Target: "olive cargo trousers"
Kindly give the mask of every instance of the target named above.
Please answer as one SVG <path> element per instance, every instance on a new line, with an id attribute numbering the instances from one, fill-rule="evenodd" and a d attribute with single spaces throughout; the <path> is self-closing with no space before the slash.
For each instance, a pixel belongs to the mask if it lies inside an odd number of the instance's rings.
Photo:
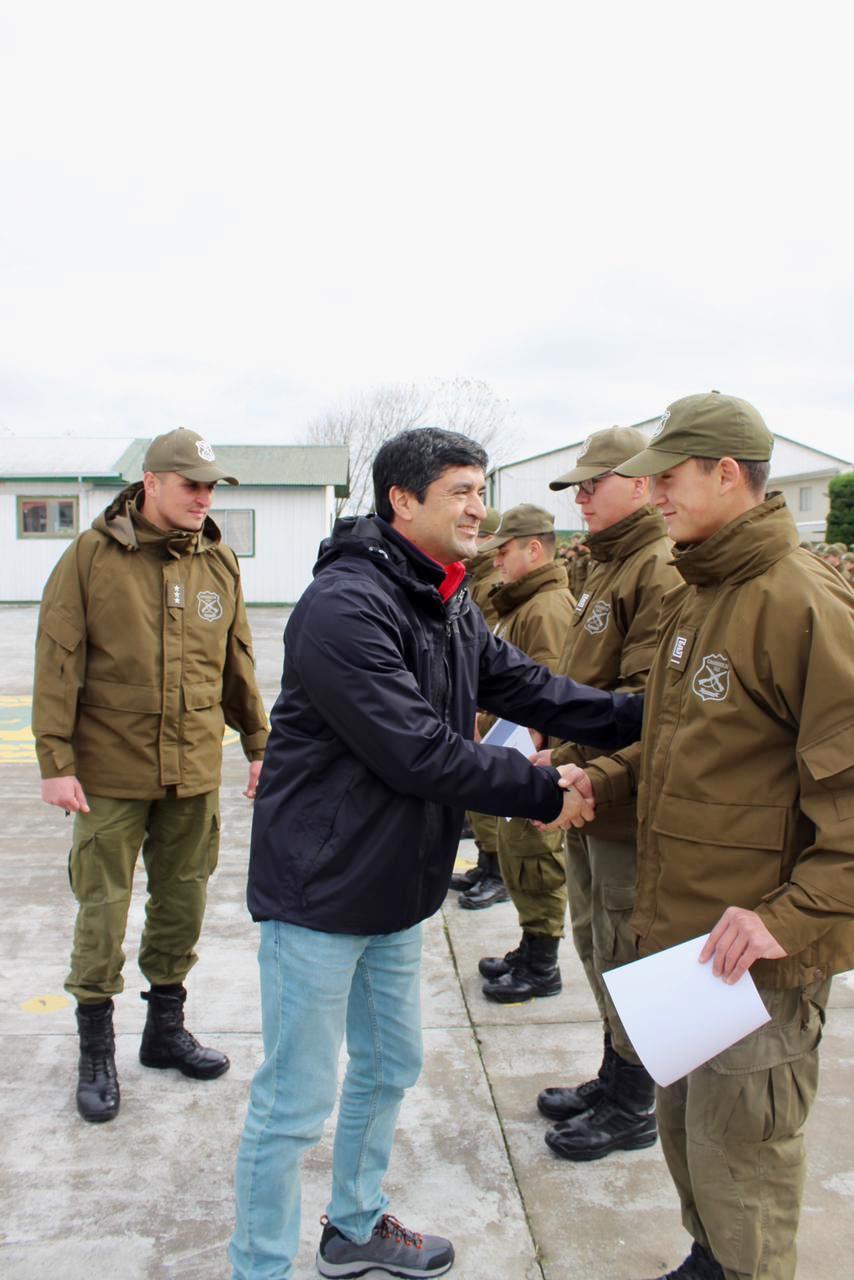
<path id="1" fill-rule="evenodd" d="M 500 817 L 497 828 L 498 859 L 503 880 L 517 911 L 520 925 L 524 932 L 554 938 L 563 938 L 567 899 L 566 873 L 563 832 L 538 832 L 526 819 L 514 818 L 508 821 Z"/>
<path id="2" fill-rule="evenodd" d="M 802 1196 L 805 1167 L 802 1128 L 817 1094 L 818 1052 L 831 982 L 823 981 L 803 990 L 762 988 L 759 993 L 772 1020 L 673 1085 L 656 1090 L 658 1123 L 663 1152 L 681 1200 L 683 1226 L 698 1242 L 711 1250 L 729 1280 L 791 1280 L 796 1276 L 796 1236 Z"/>
<path id="3" fill-rule="evenodd" d="M 636 1065 L 640 1062 L 627 1036 L 602 978 L 603 973 L 637 958 L 635 937 L 629 926 L 635 892 L 637 857 L 635 843 L 595 838 L 576 828 L 566 832 L 566 868 L 570 917 L 574 944 L 598 1007 L 605 1031 L 610 1034 L 614 1048 L 621 1058 Z"/>
<path id="4" fill-rule="evenodd" d="M 467 816 L 473 832 L 478 849 L 482 853 L 493 855 L 497 855 L 497 824 L 499 820 L 496 816 L 472 812 L 468 812 Z"/>
<path id="5" fill-rule="evenodd" d="M 197 959 L 194 949 L 202 927 L 209 876 L 216 867 L 219 847 L 219 796 L 216 790 L 198 796 L 178 799 L 171 793 L 159 800 L 125 800 L 88 795 L 90 814 L 76 814 L 69 864 L 70 884 L 79 905 L 66 990 L 82 1003 L 98 1003 L 123 990 L 124 941 L 136 862 L 141 848 L 147 876 L 146 918 L 139 951 L 139 967 L 152 986 L 180 984 Z"/>

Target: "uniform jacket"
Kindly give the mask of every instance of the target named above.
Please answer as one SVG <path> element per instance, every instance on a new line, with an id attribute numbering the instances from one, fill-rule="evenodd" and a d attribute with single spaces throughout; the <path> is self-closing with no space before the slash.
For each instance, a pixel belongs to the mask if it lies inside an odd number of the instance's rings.
<path id="1" fill-rule="evenodd" d="M 709 931 L 730 904 L 756 910 L 787 954 L 784 960 L 755 962 L 750 972 L 761 987 L 800 987 L 854 966 L 854 596 L 835 574 L 798 547 L 798 535 L 781 495 L 774 495 L 706 540 L 678 555 L 677 565 L 685 582 L 665 597 L 657 654 L 647 683 L 644 739 L 640 750 L 639 871 L 633 924 L 643 955 Z M 591 766 L 598 797 L 618 799 L 637 770 L 637 749 Z"/>
<path id="2" fill-rule="evenodd" d="M 573 615 L 557 669 L 560 674 L 571 674 L 577 681 L 606 689 L 643 690 L 656 649 L 662 595 L 682 581 L 672 562 L 673 546 L 660 513 L 646 506 L 606 529 L 589 537 L 591 569 Z M 589 834 L 611 840 L 634 841 L 636 828 L 634 797 L 627 803 L 600 814 Z M 571 762 L 584 765 L 592 754 L 568 742 L 553 747 L 552 761 L 555 765 Z"/>
<path id="3" fill-rule="evenodd" d="M 251 637 L 242 598 L 237 560 L 209 518 L 200 533 L 158 531 L 140 516 L 137 504 L 140 484 L 125 489 L 61 557 L 46 584 L 37 632 L 33 724 L 42 777 L 77 776 L 85 792 L 119 798 L 159 798 L 172 786 L 180 798 L 204 793 L 219 786 L 224 723 L 238 731 L 248 759 L 262 759 L 267 736 L 266 717 L 255 679 Z"/>
<path id="4" fill-rule="evenodd" d="M 570 562 L 568 570 L 568 576 L 570 588 L 575 598 L 579 599 L 583 593 L 587 578 L 592 566 L 592 560 L 590 554 L 586 552 L 580 555 L 576 554 Z"/>
<path id="5" fill-rule="evenodd" d="M 316 565 L 314 581 L 300 599 L 287 625 L 282 689 L 272 714 L 271 736 L 254 811 L 247 901 L 254 919 L 277 919 L 328 932 L 367 934 L 404 930 L 433 913 L 445 897 L 465 809 L 552 820 L 562 804 L 555 770 L 534 768 L 520 753 L 499 747 L 477 746 L 470 740 L 476 706 L 553 733 L 558 722 L 577 736 L 596 741 L 607 750 L 639 733 L 639 699 L 582 688 L 556 677 L 493 635 L 463 586 L 445 603 L 438 592 L 445 571 L 377 516 L 339 520 Z"/>
<path id="6" fill-rule="evenodd" d="M 492 593 L 491 600 L 498 616 L 495 634 L 523 651 L 533 660 L 557 672 L 560 655 L 563 649 L 575 602 L 568 588 L 566 571 L 562 562 L 554 561 L 514 582 L 503 584 Z M 515 857 L 538 857 L 549 851 L 563 850 L 563 832 L 540 832 L 526 822 L 517 820 L 506 824 L 500 824 L 499 847 L 507 850 Z M 494 720 L 482 716 L 479 726 L 483 735 Z"/>
<path id="7" fill-rule="evenodd" d="M 494 627 L 499 618 L 491 602 L 492 591 L 502 583 L 501 575 L 494 565 L 494 552 L 483 552 L 471 558 L 466 564 L 470 579 L 468 585 L 471 598 L 480 609 L 490 628 Z"/>
<path id="8" fill-rule="evenodd" d="M 568 588 L 566 571 L 562 564 L 552 562 L 514 582 L 503 584 L 492 593 L 491 602 L 498 616 L 496 634 L 522 650 L 535 661 L 556 669 L 563 649 L 575 602 Z"/>

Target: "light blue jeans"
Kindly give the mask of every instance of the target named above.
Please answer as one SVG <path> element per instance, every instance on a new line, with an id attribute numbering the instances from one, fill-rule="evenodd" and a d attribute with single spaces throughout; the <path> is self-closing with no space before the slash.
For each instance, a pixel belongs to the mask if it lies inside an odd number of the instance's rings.
<path id="1" fill-rule="evenodd" d="M 276 921 L 262 922 L 259 956 L 265 1061 L 254 1076 L 236 1170 L 236 1227 L 229 1250 L 234 1280 L 290 1280 L 300 1235 L 300 1167 L 304 1150 L 317 1143 L 336 1100 L 338 1053 L 346 1030 L 348 1058 L 333 1149 L 332 1198 L 326 1211 L 331 1222 L 353 1241 L 365 1243 L 388 1204 L 381 1185 L 390 1160 L 395 1124 L 404 1091 L 418 1080 L 422 1062 L 420 998 L 421 925 L 388 935 L 360 936 L 324 933 Z"/>

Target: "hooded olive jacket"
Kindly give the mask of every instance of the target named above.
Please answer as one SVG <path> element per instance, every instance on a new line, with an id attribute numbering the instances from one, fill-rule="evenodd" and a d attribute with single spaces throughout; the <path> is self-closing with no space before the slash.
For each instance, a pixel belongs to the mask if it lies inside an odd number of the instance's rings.
<path id="1" fill-rule="evenodd" d="M 504 584 L 491 592 L 490 602 L 499 619 L 493 630 L 498 637 L 522 650 L 530 658 L 556 671 L 573 613 L 574 600 L 568 588 L 566 570 L 560 562 L 550 562 L 514 582 Z"/>
<path id="2" fill-rule="evenodd" d="M 498 620 L 498 616 L 491 601 L 492 591 L 502 583 L 501 575 L 494 565 L 494 552 L 487 551 L 476 555 L 466 562 L 466 568 L 469 575 L 468 586 L 470 597 L 480 609 L 488 625 L 493 628 Z"/>
<path id="3" fill-rule="evenodd" d="M 493 591 L 490 600 L 499 618 L 494 629 L 496 636 L 516 646 L 530 658 L 557 673 L 560 655 L 564 646 L 575 603 L 568 587 L 565 567 L 561 561 L 554 561 L 511 583 L 504 584 Z M 527 822 L 514 821 L 499 835 L 500 847 L 515 857 L 539 857 L 550 851 L 554 853 L 563 849 L 563 832 L 539 832 Z M 484 732 L 493 719 L 484 717 L 481 722 Z"/>
<path id="4" fill-rule="evenodd" d="M 575 602 L 568 588 L 565 570 L 559 562 L 552 562 L 516 581 L 494 588 L 490 594 L 490 603 L 497 619 L 493 629 L 495 636 L 520 649 L 530 658 L 557 673 L 559 660 L 565 641 Z M 478 727 L 482 737 L 492 726 L 496 718 L 484 714 L 479 717 Z"/>
<path id="5" fill-rule="evenodd" d="M 658 651 L 647 684 L 638 796 L 639 868 L 633 924 L 644 955 L 710 931 L 730 905 L 754 909 L 788 955 L 780 961 L 756 961 L 750 972 L 761 987 L 800 987 L 854 966 L 854 596 L 835 573 L 798 546 L 798 534 L 781 495 L 774 495 L 706 540 L 678 555 L 677 564 L 684 583 L 664 599 Z M 591 769 L 598 798 L 621 798 L 636 767 L 635 748 L 597 762 Z"/>
<path id="6" fill-rule="evenodd" d="M 85 792 L 108 797 L 156 799 L 172 786 L 180 798 L 205 793 L 219 786 L 224 723 L 238 731 L 248 759 L 262 759 L 268 726 L 255 679 L 250 632 L 243 604 L 237 560 L 209 518 L 200 533 L 161 532 L 140 517 L 136 504 L 141 484 L 125 489 L 61 557 L 48 580 L 42 601 L 36 645 L 33 727 L 42 777 L 77 776 Z"/>
<path id="7" fill-rule="evenodd" d="M 643 690 L 656 649 L 662 597 L 682 580 L 672 562 L 673 546 L 660 513 L 646 506 L 589 538 L 592 567 L 576 607 L 557 670 L 559 674 L 570 674 L 579 682 L 609 690 L 636 691 Z M 612 840 L 634 841 L 636 828 L 635 798 L 600 815 L 589 834 Z M 552 763 L 558 765 L 570 762 L 583 764 L 594 754 L 571 743 L 553 746 Z"/>

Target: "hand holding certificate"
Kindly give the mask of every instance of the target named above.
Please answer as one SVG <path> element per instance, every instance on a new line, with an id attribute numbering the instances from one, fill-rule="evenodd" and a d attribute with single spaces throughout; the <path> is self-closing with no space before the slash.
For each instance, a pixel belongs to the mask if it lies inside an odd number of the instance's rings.
<path id="1" fill-rule="evenodd" d="M 715 975 L 712 965 L 698 962 L 709 935 L 704 935 L 661 952 L 602 974 L 632 1045 L 652 1078 L 662 1087 L 671 1084 L 770 1020 L 749 972 L 730 985 Z"/>

